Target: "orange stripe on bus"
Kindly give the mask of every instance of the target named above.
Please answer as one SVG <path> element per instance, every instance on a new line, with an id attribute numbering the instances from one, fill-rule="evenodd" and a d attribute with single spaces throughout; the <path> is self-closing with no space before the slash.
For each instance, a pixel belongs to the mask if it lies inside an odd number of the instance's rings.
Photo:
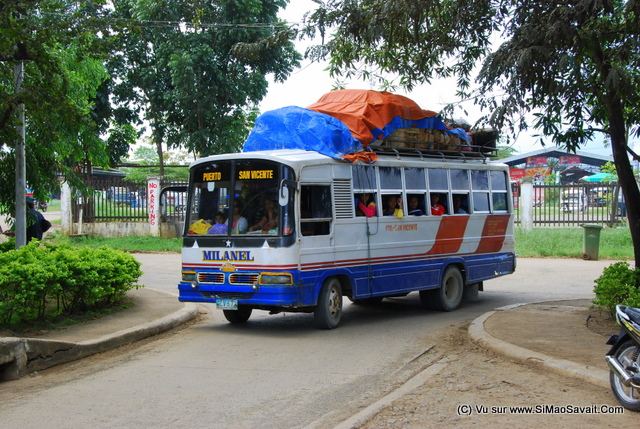
<path id="1" fill-rule="evenodd" d="M 469 218 L 469 216 L 444 216 L 441 220 L 434 244 L 427 254 L 446 254 L 458 252 L 464 240 L 464 235 Z"/>
<path id="2" fill-rule="evenodd" d="M 510 215 L 489 215 L 485 221 L 480 242 L 476 253 L 487 253 L 500 251 L 503 245 L 505 238 L 505 233 L 509 223 Z"/>

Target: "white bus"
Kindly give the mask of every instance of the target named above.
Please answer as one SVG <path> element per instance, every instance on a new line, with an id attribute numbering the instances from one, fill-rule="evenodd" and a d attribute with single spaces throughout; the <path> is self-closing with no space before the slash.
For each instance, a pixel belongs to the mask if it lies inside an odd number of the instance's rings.
<path id="1" fill-rule="evenodd" d="M 230 323 L 246 323 L 254 309 L 278 312 L 313 312 L 316 327 L 334 329 L 341 321 L 344 296 L 354 302 L 377 302 L 386 297 L 401 296 L 417 290 L 423 306 L 448 311 L 458 308 L 464 295 L 477 296 L 485 280 L 512 273 L 516 265 L 513 235 L 513 207 L 507 166 L 482 159 L 427 157 L 419 153 L 380 154 L 375 164 L 343 162 L 312 151 L 284 149 L 212 156 L 195 161 L 191 166 L 182 255 L 182 280 L 179 284 L 179 300 L 186 302 L 215 303 Z M 360 216 L 355 199 L 366 193 L 376 205 L 374 217 Z M 404 216 L 383 216 L 383 203 L 388 197 L 399 203 Z M 437 195 L 445 214 L 433 215 L 430 208 L 431 195 Z M 226 225 L 213 227 L 217 214 Z"/>

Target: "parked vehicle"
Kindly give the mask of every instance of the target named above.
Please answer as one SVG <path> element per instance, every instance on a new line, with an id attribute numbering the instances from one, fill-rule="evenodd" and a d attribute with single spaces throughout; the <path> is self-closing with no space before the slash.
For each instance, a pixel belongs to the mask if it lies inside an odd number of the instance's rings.
<path id="1" fill-rule="evenodd" d="M 135 197 L 135 193 L 131 191 L 125 187 L 110 187 L 107 191 L 107 199 L 111 200 L 117 204 L 125 204 L 130 205 L 134 203 L 136 199 Z"/>
<path id="2" fill-rule="evenodd" d="M 616 319 L 622 330 L 618 335 L 612 335 L 606 343 L 612 346 L 605 356 L 606 361 L 610 368 L 610 384 L 613 392 L 617 399 L 624 408 L 636 412 L 640 411 L 640 308 L 636 308 L 622 305 L 616 305 Z"/>
<path id="3" fill-rule="evenodd" d="M 577 211 L 584 211 L 586 199 L 583 191 L 579 189 L 568 189 L 561 195 L 560 200 L 560 211 L 565 212 L 571 213 Z"/>

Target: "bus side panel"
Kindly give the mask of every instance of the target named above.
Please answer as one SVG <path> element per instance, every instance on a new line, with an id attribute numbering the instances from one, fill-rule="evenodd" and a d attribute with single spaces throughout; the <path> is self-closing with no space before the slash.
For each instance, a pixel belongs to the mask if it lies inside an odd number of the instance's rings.
<path id="1" fill-rule="evenodd" d="M 377 296 L 408 292 L 425 289 L 435 288 L 439 286 L 441 269 L 443 265 L 442 260 L 433 260 L 419 261 L 407 264 L 401 264 L 385 265 L 377 267 L 374 271 L 375 275 L 373 282 L 373 295 Z"/>
<path id="2" fill-rule="evenodd" d="M 490 254 L 473 256 L 467 258 L 466 277 L 467 284 L 471 284 L 509 274 L 513 273 L 515 264 L 515 255 L 512 253 L 503 253 L 499 254 Z"/>

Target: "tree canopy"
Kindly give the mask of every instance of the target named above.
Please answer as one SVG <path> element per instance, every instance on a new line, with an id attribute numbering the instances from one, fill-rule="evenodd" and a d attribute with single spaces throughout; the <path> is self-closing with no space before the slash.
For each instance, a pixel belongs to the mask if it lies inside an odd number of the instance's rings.
<path id="1" fill-rule="evenodd" d="M 245 138 L 258 111 L 254 108 L 267 92 L 266 74 L 273 74 L 276 81 L 283 81 L 298 64 L 300 56 L 293 47 L 293 33 L 277 17 L 278 10 L 287 4 L 287 0 L 224 0 L 212 2 L 188 2 L 177 0 L 95 0 L 87 3 L 74 0 L 0 0 L 0 141 L 4 145 L 0 163 L 0 212 L 11 213 L 15 202 L 14 152 L 18 121 L 15 108 L 23 102 L 26 109 L 26 150 L 27 180 L 38 198 L 45 198 L 58 188 L 58 176 L 65 177 L 73 186 L 81 187 L 81 176 L 93 166 L 106 167 L 117 164 L 148 125 L 162 161 L 162 147 L 186 148 L 198 156 L 236 150 Z M 14 82 L 14 67 L 24 61 L 25 74 L 21 92 L 16 93 Z"/>
<path id="2" fill-rule="evenodd" d="M 19 103 L 25 103 L 27 115 L 26 153 L 27 181 L 38 198 L 45 198 L 58 187 L 57 174 L 65 175 L 72 183 L 78 177 L 74 173 L 78 164 L 87 160 L 99 165 L 106 165 L 104 143 L 96 136 L 96 123 L 91 116 L 91 101 L 106 75 L 102 62 L 104 53 L 98 33 L 104 30 L 94 19 L 86 19 L 87 15 L 97 18 L 103 15 L 102 2 L 83 3 L 61 0 L 55 1 L 18 0 L 9 2 L 0 2 L 0 141 L 4 147 L 0 159 L 0 212 L 11 213 L 15 202 L 15 168 L 14 147 L 18 137 L 16 130 L 18 119 L 14 113 Z M 14 67 L 20 62 L 24 63 L 24 77 L 20 92 L 16 94 L 14 82 Z"/>
<path id="3" fill-rule="evenodd" d="M 487 123 L 506 133 L 534 128 L 559 146 L 574 151 L 597 133 L 604 133 L 610 141 L 620 184 L 628 205 L 628 219 L 634 244 L 636 264 L 640 264 L 640 194 L 628 156 L 639 158 L 628 145 L 629 133 L 639 136 L 640 112 L 640 0 L 572 0 L 554 1 L 522 0 L 480 1 L 446 0 L 329 0 L 310 13 L 305 34 L 319 34 L 326 38 L 324 44 L 308 51 L 314 57 L 329 56 L 332 75 L 368 75 L 370 70 L 399 76 L 398 84 L 408 89 L 439 77 L 456 77 L 459 95 L 474 100 L 485 109 Z M 474 72 L 479 70 L 474 86 Z"/>
<path id="4" fill-rule="evenodd" d="M 110 61 L 111 69 L 115 70 L 113 78 L 122 80 L 113 90 L 121 103 L 133 103 L 139 107 L 151 128 L 154 141 L 159 149 L 159 159 L 163 159 L 159 144 L 166 143 L 168 147 L 184 147 L 198 156 L 237 151 L 247 135 L 256 113 L 252 108 L 266 95 L 267 85 L 266 74 L 274 74 L 276 82 L 284 80 L 298 64 L 300 56 L 292 45 L 294 35 L 286 25 L 277 18 L 277 11 L 287 3 L 281 0 L 249 0 L 194 3 L 172 0 L 116 0 L 114 15 L 133 23 L 117 36 L 121 50 Z"/>

